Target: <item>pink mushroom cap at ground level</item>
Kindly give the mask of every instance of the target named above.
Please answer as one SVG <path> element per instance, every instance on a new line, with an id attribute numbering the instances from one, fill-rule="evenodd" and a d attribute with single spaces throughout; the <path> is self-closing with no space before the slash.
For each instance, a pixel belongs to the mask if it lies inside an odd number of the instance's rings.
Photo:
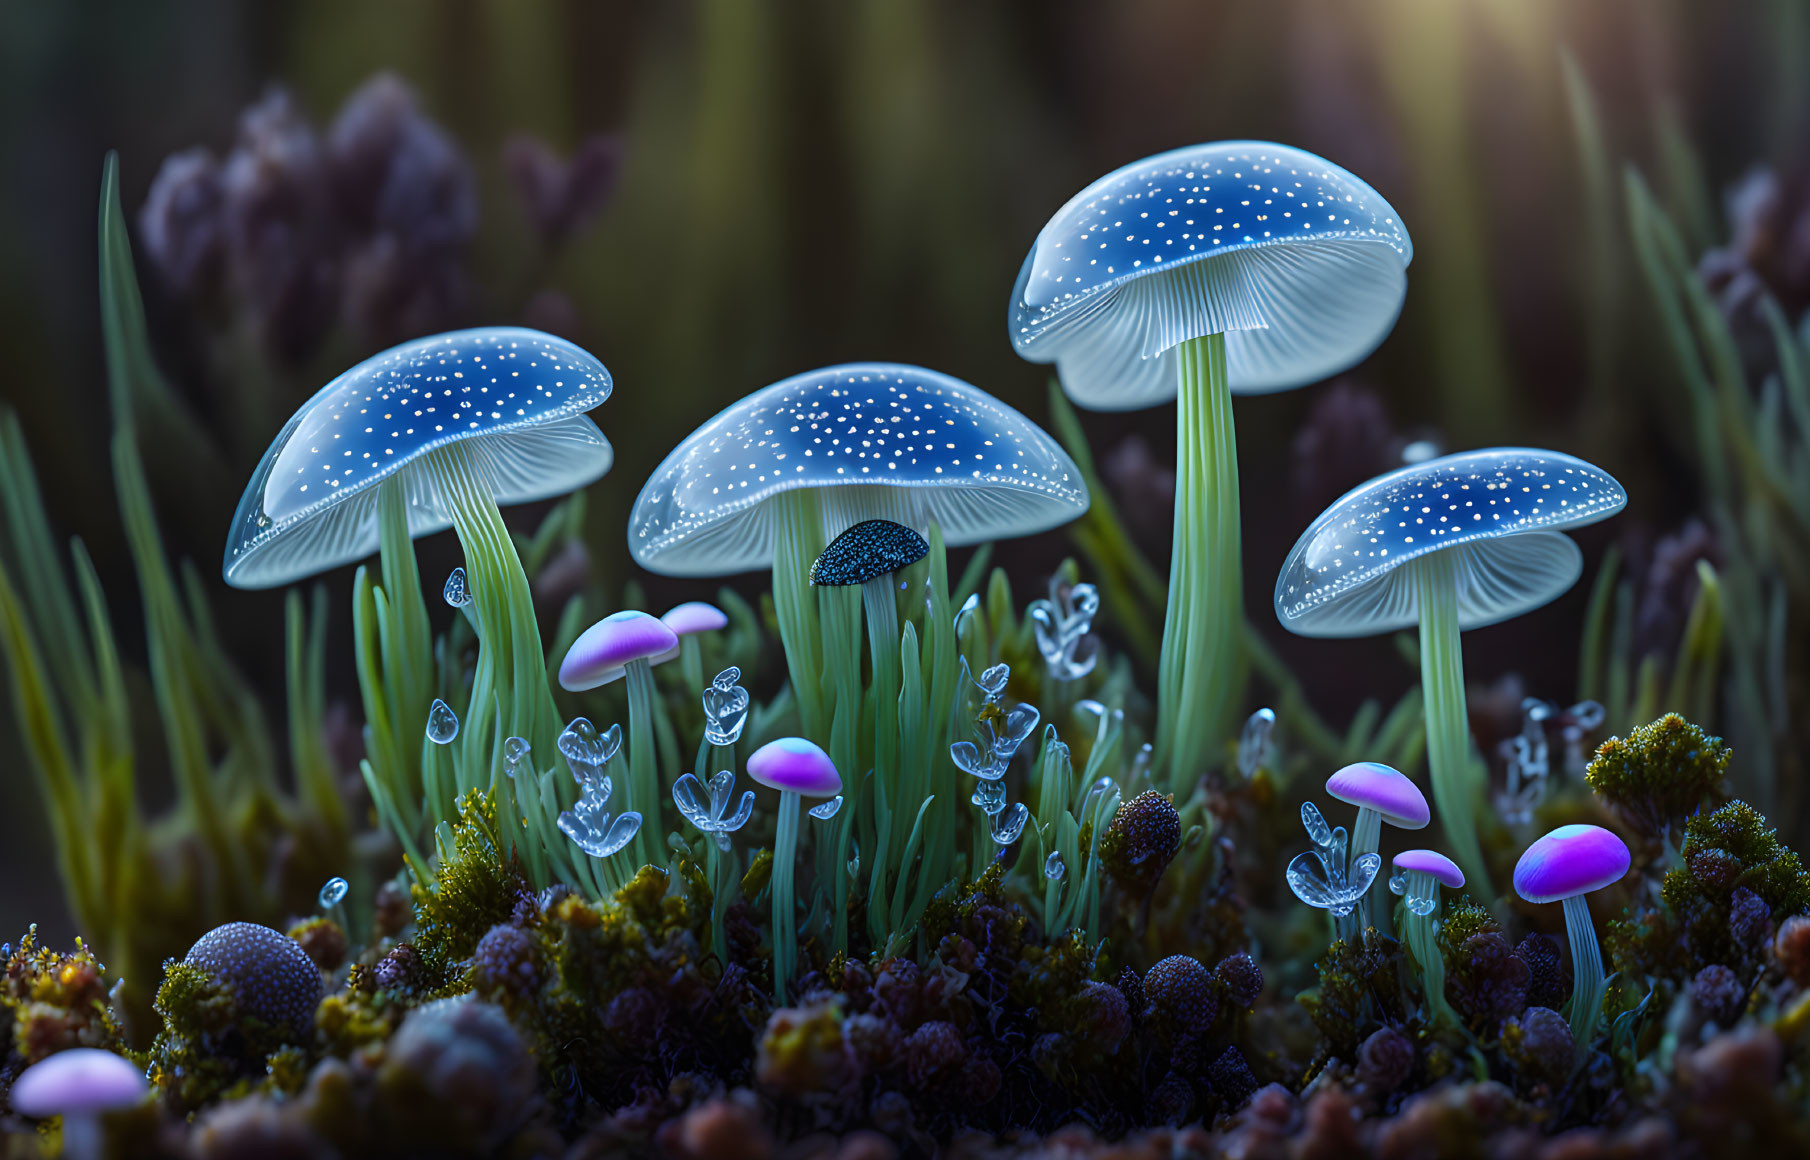
<path id="1" fill-rule="evenodd" d="M 1325 789 L 1331 796 L 1354 806 L 1376 810 L 1392 825 L 1406 829 L 1422 829 L 1430 822 L 1430 811 L 1424 795 L 1412 781 L 1394 768 L 1375 762 L 1360 762 L 1343 767 L 1328 778 Z"/>
<path id="2" fill-rule="evenodd" d="M 678 639 L 673 630 L 660 620 L 643 612 L 629 610 L 614 613 L 586 629 L 571 646 L 560 666 L 559 681 L 562 687 L 573 692 L 590 689 L 620 678 L 629 663 L 638 660 L 653 660 L 676 648 Z"/>
<path id="3" fill-rule="evenodd" d="M 141 1071 L 127 1059 L 111 1052 L 93 1048 L 74 1048 L 54 1054 L 21 1072 L 10 1090 L 10 1102 L 15 1112 L 38 1119 L 58 1115 L 92 1115 L 135 1105 L 142 1099 L 149 1085 Z"/>
<path id="4" fill-rule="evenodd" d="M 804 738 L 785 737 L 764 745 L 749 757 L 746 766 L 747 774 L 760 784 L 785 792 L 792 792 L 811 797 L 831 797 L 841 792 L 842 781 L 829 756 L 818 746 Z"/>
<path id="5" fill-rule="evenodd" d="M 1445 886 L 1456 889 L 1464 885 L 1465 879 L 1461 869 L 1449 858 L 1435 851 L 1423 849 L 1402 851 L 1393 858 L 1393 865 L 1400 870 L 1429 874 Z"/>
<path id="6" fill-rule="evenodd" d="M 1558 901 L 1592 892 L 1619 881 L 1628 871 L 1631 859 L 1627 845 L 1611 831 L 1594 825 L 1574 824 L 1559 827 L 1532 843 L 1519 859 L 1513 876 L 1516 892 L 1526 901 L 1537 904 Z"/>

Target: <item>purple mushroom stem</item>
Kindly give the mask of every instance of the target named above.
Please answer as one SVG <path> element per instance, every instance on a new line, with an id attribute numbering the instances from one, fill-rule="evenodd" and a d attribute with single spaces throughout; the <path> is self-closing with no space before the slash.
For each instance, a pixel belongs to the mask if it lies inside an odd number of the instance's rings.
<path id="1" fill-rule="evenodd" d="M 841 792 L 842 780 L 826 752 L 805 738 L 785 737 L 766 744 L 749 757 L 746 768 L 750 778 L 780 792 L 771 887 L 773 914 L 771 930 L 773 951 L 775 999 L 782 1004 L 787 1001 L 787 988 L 796 951 L 796 919 L 793 884 L 801 796 L 831 797 Z"/>
<path id="2" fill-rule="evenodd" d="M 1562 902 L 1575 977 L 1569 1022 L 1580 1057 L 1589 1051 L 1599 1020 L 1606 987 L 1602 959 L 1585 896 L 1620 880 L 1628 871 L 1631 859 L 1626 844 L 1613 833 L 1599 826 L 1576 824 L 1558 827 L 1529 846 L 1520 859 L 1514 873 L 1514 886 L 1522 898 L 1533 903 Z"/>
<path id="3" fill-rule="evenodd" d="M 1383 822 L 1400 828 L 1414 830 L 1423 828 L 1430 822 L 1430 811 L 1424 796 L 1411 780 L 1390 766 L 1375 762 L 1358 762 L 1339 769 L 1326 782 L 1327 793 L 1358 808 L 1358 814 L 1353 828 L 1349 851 L 1350 866 L 1355 867 L 1358 857 L 1378 850 Z M 1370 907 L 1370 894 L 1377 888 L 1374 882 L 1357 909 L 1357 933 L 1374 924 L 1382 933 L 1389 933 L 1388 907 Z"/>

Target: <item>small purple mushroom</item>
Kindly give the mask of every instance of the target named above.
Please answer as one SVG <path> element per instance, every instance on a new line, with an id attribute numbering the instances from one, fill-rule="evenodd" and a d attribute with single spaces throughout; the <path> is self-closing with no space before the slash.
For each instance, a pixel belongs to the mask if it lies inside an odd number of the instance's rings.
<path id="1" fill-rule="evenodd" d="M 662 620 L 640 611 L 626 610 L 611 614 L 584 631 L 572 644 L 560 666 L 559 680 L 562 687 L 573 692 L 589 690 L 622 678 L 636 665 L 650 666 L 678 648 L 678 634 Z"/>
<path id="2" fill-rule="evenodd" d="M 1593 825 L 1574 824 L 1559 827 L 1531 844 L 1520 858 L 1513 876 L 1516 892 L 1529 903 L 1562 902 L 1573 961 L 1575 982 L 1569 1022 L 1579 1051 L 1588 1051 L 1598 1022 L 1606 986 L 1598 944 L 1584 896 L 1619 881 L 1628 871 L 1631 859 L 1626 843 L 1609 830 Z"/>
<path id="3" fill-rule="evenodd" d="M 1444 959 L 1436 943 L 1440 902 L 1439 885 L 1455 889 L 1464 886 L 1465 878 L 1460 868 L 1447 856 L 1432 850 L 1416 849 L 1402 852 L 1395 857 L 1394 866 L 1398 873 L 1390 879 L 1390 889 L 1404 898 L 1403 940 L 1408 946 L 1420 972 L 1430 1018 L 1453 1025 L 1459 1022 L 1444 996 Z"/>
<path id="4" fill-rule="evenodd" d="M 720 631 L 728 626 L 729 618 L 719 607 L 704 601 L 688 601 L 669 609 L 660 619 L 679 639 L 678 645 L 655 659 L 656 665 L 679 657 L 685 683 L 688 688 L 698 689 L 703 687 L 703 670 L 699 642 L 692 638 L 701 633 Z"/>
<path id="5" fill-rule="evenodd" d="M 776 999 L 784 1004 L 793 957 L 796 953 L 795 914 L 793 891 L 794 864 L 801 796 L 829 798 L 841 793 L 842 779 L 828 755 L 817 745 L 801 737 L 784 737 L 764 745 L 749 757 L 745 771 L 758 783 L 780 791 L 781 799 L 776 834 L 772 877 L 774 981 Z"/>
<path id="6" fill-rule="evenodd" d="M 1357 858 L 1377 850 L 1383 821 L 1402 829 L 1416 830 L 1428 826 L 1430 811 L 1424 795 L 1412 781 L 1392 767 L 1377 762 L 1358 762 L 1341 768 L 1328 778 L 1325 789 L 1332 797 L 1358 808 L 1358 815 L 1352 831 L 1350 857 L 1354 866 Z M 1362 924 L 1370 919 L 1367 894 L 1362 907 Z"/>
<path id="7" fill-rule="evenodd" d="M 559 669 L 561 687 L 574 692 L 595 688 L 627 675 L 630 745 L 629 808 L 655 824 L 641 829 L 634 839 L 633 856 L 636 866 L 653 861 L 657 851 L 651 831 L 660 832 L 660 795 L 655 774 L 654 750 L 655 690 L 650 667 L 678 645 L 678 635 L 661 620 L 641 611 L 625 610 L 611 614 L 585 630 L 571 646 Z"/>
<path id="8" fill-rule="evenodd" d="M 19 1114 L 34 1118 L 63 1117 L 63 1154 L 71 1160 L 94 1160 L 107 1154 L 101 1118 L 107 1113 L 133 1106 L 141 1101 L 149 1086 L 140 1070 L 127 1060 L 111 1052 L 92 1048 L 75 1048 L 54 1054 L 21 1072 L 10 1090 L 10 1106 Z"/>

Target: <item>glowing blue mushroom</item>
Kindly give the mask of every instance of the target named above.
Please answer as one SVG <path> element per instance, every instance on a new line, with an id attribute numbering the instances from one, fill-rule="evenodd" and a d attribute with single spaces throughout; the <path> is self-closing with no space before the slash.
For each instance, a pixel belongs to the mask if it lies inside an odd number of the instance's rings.
<path id="1" fill-rule="evenodd" d="M 1064 205 L 1041 230 L 1020 271 L 1009 306 L 1010 337 L 1021 358 L 1055 365 L 1064 389 L 1078 405 L 1099 410 L 1137 410 L 1175 399 L 1178 407 L 1177 487 L 1169 596 L 1159 678 L 1158 757 L 1179 793 L 1187 791 L 1234 720 L 1243 663 L 1239 493 L 1231 395 L 1290 389 L 1321 380 L 1361 360 L 1387 336 L 1401 308 L 1413 248 L 1397 214 L 1377 192 L 1348 171 L 1298 148 L 1236 140 L 1193 146 L 1142 159 L 1095 181 Z"/>
<path id="2" fill-rule="evenodd" d="M 1281 569 L 1274 592 L 1275 612 L 1285 628 L 1306 636 L 1353 637 L 1391 632 L 1418 624 L 1429 759 L 1435 803 L 1459 864 L 1471 880 L 1487 890 L 1488 877 L 1478 844 L 1474 815 L 1482 790 L 1471 778 L 1460 631 L 1497 623 L 1544 605 L 1570 588 L 1582 571 L 1581 552 L 1564 530 L 1593 523 L 1619 512 L 1628 499 L 1620 483 L 1598 468 L 1564 453 L 1518 448 L 1499 448 L 1452 455 L 1399 469 L 1364 484 L 1335 502 L 1300 537 Z"/>

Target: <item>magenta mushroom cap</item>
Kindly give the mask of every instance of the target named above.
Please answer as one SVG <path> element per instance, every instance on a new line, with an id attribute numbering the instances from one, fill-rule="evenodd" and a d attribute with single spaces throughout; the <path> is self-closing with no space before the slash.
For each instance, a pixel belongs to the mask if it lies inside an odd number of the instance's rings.
<path id="1" fill-rule="evenodd" d="M 11 1088 L 10 1101 L 15 1111 L 35 1119 L 61 1115 L 94 1115 L 138 1104 L 149 1086 L 138 1067 L 115 1053 L 93 1048 L 74 1048 L 54 1054 L 21 1072 Z"/>
<path id="2" fill-rule="evenodd" d="M 1403 829 L 1420 829 L 1429 825 L 1430 813 L 1424 794 L 1410 779 L 1392 767 L 1377 762 L 1360 762 L 1343 767 L 1330 776 L 1326 783 L 1327 792 L 1339 800 L 1358 807 L 1376 810 L 1390 824 Z"/>
<path id="3" fill-rule="evenodd" d="M 677 635 L 659 619 L 640 611 L 627 610 L 611 614 L 584 631 L 571 646 L 560 666 L 559 681 L 563 688 L 574 692 L 590 689 L 620 678 L 629 663 L 638 660 L 653 660 L 677 647 Z"/>
<path id="4" fill-rule="evenodd" d="M 721 609 L 711 603 L 700 601 L 689 601 L 678 605 L 667 611 L 660 619 L 672 632 L 681 637 L 701 632 L 718 631 L 728 626 L 729 618 Z"/>
<path id="5" fill-rule="evenodd" d="M 747 760 L 746 768 L 748 775 L 761 784 L 785 792 L 791 792 L 811 797 L 831 797 L 841 792 L 842 781 L 833 763 L 824 750 L 804 738 L 786 737 L 770 742 L 754 752 Z"/>
<path id="6" fill-rule="evenodd" d="M 1595 825 L 1573 824 L 1559 827 L 1532 843 L 1519 859 L 1514 875 L 1514 885 L 1518 894 L 1529 903 L 1550 903 L 1593 892 L 1620 880 L 1628 871 L 1631 859 L 1627 845 L 1611 831 Z"/>
<path id="7" fill-rule="evenodd" d="M 1393 860 L 1394 867 L 1401 870 L 1429 874 L 1446 887 L 1455 889 L 1464 886 L 1465 879 L 1461 869 L 1451 859 L 1433 850 L 1416 849 L 1400 852 Z"/>

